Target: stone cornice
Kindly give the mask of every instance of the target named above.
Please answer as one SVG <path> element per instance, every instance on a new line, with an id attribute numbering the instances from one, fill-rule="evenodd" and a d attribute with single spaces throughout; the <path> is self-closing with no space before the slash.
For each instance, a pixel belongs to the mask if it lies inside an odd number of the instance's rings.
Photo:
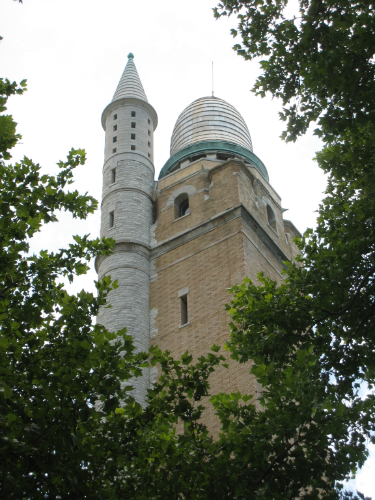
<path id="1" fill-rule="evenodd" d="M 284 261 L 289 261 L 289 259 L 278 245 L 268 234 L 257 220 L 242 203 L 227 210 L 216 215 L 207 221 L 197 225 L 159 243 L 151 246 L 151 260 L 155 259 L 164 254 L 213 230 L 227 223 L 240 217 L 246 222 L 248 227 L 253 231 L 284 267 Z"/>

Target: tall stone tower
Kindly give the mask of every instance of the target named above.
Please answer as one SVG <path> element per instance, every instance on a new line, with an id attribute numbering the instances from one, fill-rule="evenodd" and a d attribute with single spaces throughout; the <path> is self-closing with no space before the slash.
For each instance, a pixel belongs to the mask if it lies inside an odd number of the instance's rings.
<path id="1" fill-rule="evenodd" d="M 111 331 L 116 331 L 126 326 L 129 334 L 133 336 L 136 350 L 149 350 L 149 328 L 150 320 L 149 311 L 150 289 L 149 281 L 150 267 L 150 230 L 152 222 L 154 179 L 153 150 L 153 134 L 157 124 L 157 115 L 153 107 L 149 104 L 133 60 L 134 56 L 130 52 L 127 64 L 111 102 L 104 110 L 102 116 L 102 125 L 105 131 L 105 154 L 103 170 L 103 184 L 101 214 L 101 237 L 112 237 L 116 242 L 113 255 L 97 259 L 96 268 L 100 279 L 105 275 L 110 275 L 113 280 L 118 280 L 118 288 L 110 293 L 108 299 L 111 308 L 102 308 L 97 320 Z M 134 397 L 140 402 L 144 401 L 149 382 L 148 373 L 134 381 Z"/>
<path id="2" fill-rule="evenodd" d="M 240 113 L 226 101 L 213 97 L 205 97 L 192 102 L 179 116 L 172 134 L 170 157 L 161 170 L 158 181 L 154 185 L 152 155 L 152 134 L 157 122 L 156 112 L 148 104 L 131 55 L 112 102 L 103 112 L 102 122 L 106 133 L 106 148 L 103 175 L 102 234 L 117 239 L 114 255 L 97 261 L 99 277 L 106 274 L 119 281 L 119 288 L 108 297 L 113 308 L 101 311 L 99 321 L 113 331 L 126 326 L 139 349 L 147 349 L 150 343 L 159 345 L 162 350 L 168 349 L 174 357 L 179 357 L 188 349 L 195 358 L 208 352 L 213 344 L 223 345 L 229 336 L 229 318 L 224 305 L 231 300 L 227 289 L 249 277 L 256 282 L 258 273 L 262 271 L 273 279 L 281 281 L 284 264 L 296 256 L 297 249 L 292 240 L 300 234 L 292 223 L 284 219 L 281 198 L 270 184 L 266 167 L 254 153 L 249 130 Z M 211 377 L 211 393 L 239 391 L 256 395 L 258 388 L 255 381 L 249 374 L 249 367 L 231 362 L 229 370 L 219 370 Z M 146 372 L 144 378 L 136 381 L 135 396 L 142 403 L 150 380 Z M 214 413 L 209 410 L 205 421 L 213 431 L 217 424 Z"/>

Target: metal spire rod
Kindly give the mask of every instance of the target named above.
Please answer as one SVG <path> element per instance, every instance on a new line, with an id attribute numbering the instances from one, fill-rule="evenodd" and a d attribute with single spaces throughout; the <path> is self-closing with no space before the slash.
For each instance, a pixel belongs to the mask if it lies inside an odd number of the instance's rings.
<path id="1" fill-rule="evenodd" d="M 213 60 L 212 62 L 212 97 L 214 97 L 214 81 L 213 66 Z"/>

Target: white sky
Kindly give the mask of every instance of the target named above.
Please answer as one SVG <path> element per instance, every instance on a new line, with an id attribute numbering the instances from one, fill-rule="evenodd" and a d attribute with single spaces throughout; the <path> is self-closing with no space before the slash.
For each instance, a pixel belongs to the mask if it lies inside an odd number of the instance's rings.
<path id="1" fill-rule="evenodd" d="M 22 144 L 13 150 L 13 160 L 17 161 L 25 155 L 42 165 L 45 173 L 57 172 L 56 161 L 64 159 L 71 147 L 87 149 L 87 163 L 76 172 L 76 183 L 72 186 L 83 192 L 87 191 L 100 201 L 101 195 L 104 135 L 100 120 L 102 111 L 111 100 L 126 63 L 128 53 L 133 52 L 136 66 L 149 101 L 158 114 L 159 122 L 154 138 L 156 177 L 169 156 L 170 137 L 178 116 L 186 106 L 196 99 L 211 94 L 211 62 L 214 61 L 214 90 L 216 96 L 228 101 L 242 114 L 249 128 L 255 153 L 267 167 L 271 184 L 282 198 L 282 206 L 290 210 L 283 215 L 292 221 L 301 232 L 315 224 L 316 211 L 325 187 L 325 178 L 312 159 L 321 146 L 320 141 L 310 133 L 293 144 L 285 144 L 279 138 L 284 126 L 278 119 L 280 103 L 269 98 L 261 99 L 250 92 L 259 70 L 258 63 L 244 61 L 232 49 L 234 42 L 229 29 L 236 26 L 236 18 L 214 20 L 212 10 L 216 0 L 24 0 L 24 5 L 8 0 L 0 0 L 0 34 L 4 38 L 0 46 L 1 76 L 18 81 L 27 78 L 29 90 L 22 96 L 11 97 L 8 110 L 19 124 L 17 131 L 23 135 Z M 45 229 L 33 243 L 33 251 L 45 248 L 54 251 L 72 241 L 71 234 L 90 234 L 98 237 L 100 220 L 98 211 L 85 222 L 73 221 L 65 214 L 60 217 L 61 223 Z M 365 494 L 375 496 L 370 474 L 375 470 L 375 454 L 357 477 L 357 487 Z M 96 275 L 93 271 L 75 285 L 91 289 Z"/>

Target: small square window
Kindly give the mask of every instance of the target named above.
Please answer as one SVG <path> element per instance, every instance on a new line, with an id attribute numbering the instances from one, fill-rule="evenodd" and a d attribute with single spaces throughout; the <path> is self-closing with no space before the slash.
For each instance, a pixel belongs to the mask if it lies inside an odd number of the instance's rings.
<path id="1" fill-rule="evenodd" d="M 151 147 L 151 144 L 149 140 L 148 143 L 148 147 Z"/>
<path id="2" fill-rule="evenodd" d="M 134 140 L 136 139 L 136 134 L 131 134 L 131 139 Z"/>
<path id="3" fill-rule="evenodd" d="M 135 111 L 131 111 L 131 117 L 135 117 L 136 116 L 136 112 Z"/>
<path id="4" fill-rule="evenodd" d="M 131 128 L 136 128 L 136 122 L 131 122 Z"/>
<path id="5" fill-rule="evenodd" d="M 113 139 L 113 143 L 116 143 L 117 141 L 117 136 L 114 136 Z"/>
<path id="6" fill-rule="evenodd" d="M 114 226 L 114 211 L 113 211 L 109 213 L 109 228 L 115 227 Z"/>
<path id="7" fill-rule="evenodd" d="M 114 183 L 116 180 L 116 170 L 115 168 L 111 170 L 111 183 Z"/>
<path id="8" fill-rule="evenodd" d="M 117 124 L 113 126 L 113 131 L 116 131 L 117 129 Z"/>
<path id="9" fill-rule="evenodd" d="M 132 151 L 136 150 L 136 146 L 135 145 L 131 145 L 131 150 L 134 150 Z"/>
<path id="10" fill-rule="evenodd" d="M 117 114 L 114 114 L 113 117 L 114 120 L 118 119 L 117 118 Z"/>
<path id="11" fill-rule="evenodd" d="M 112 153 L 116 153 L 117 149 L 118 148 L 113 148 L 112 151 Z"/>
<path id="12" fill-rule="evenodd" d="M 148 120 L 148 124 L 151 124 L 151 122 L 149 118 Z"/>
<path id="13" fill-rule="evenodd" d="M 151 133 L 150 130 L 148 130 L 148 134 L 150 137 Z"/>

